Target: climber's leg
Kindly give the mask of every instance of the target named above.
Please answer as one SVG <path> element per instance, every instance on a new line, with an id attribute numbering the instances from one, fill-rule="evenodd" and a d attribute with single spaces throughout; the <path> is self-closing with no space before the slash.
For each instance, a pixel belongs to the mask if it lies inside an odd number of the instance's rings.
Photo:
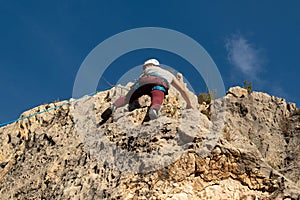
<path id="1" fill-rule="evenodd" d="M 151 98 L 151 103 L 149 111 L 149 114 L 150 118 L 154 119 L 158 117 L 158 113 L 160 109 L 164 99 L 164 95 L 165 96 L 163 91 L 159 90 L 154 90 L 150 92 Z"/>
<path id="2" fill-rule="evenodd" d="M 127 96 L 123 96 L 117 99 L 113 104 L 115 107 L 116 108 L 122 107 L 123 106 L 129 103 L 131 103 L 135 101 L 140 97 L 145 94 L 142 89 L 143 88 L 137 88 L 133 86 L 132 86 L 130 90 L 126 95 Z"/>

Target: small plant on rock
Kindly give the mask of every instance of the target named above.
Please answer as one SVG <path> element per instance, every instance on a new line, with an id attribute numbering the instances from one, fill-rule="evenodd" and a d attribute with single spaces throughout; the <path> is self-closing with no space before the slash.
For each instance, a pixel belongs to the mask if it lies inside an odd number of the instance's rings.
<path id="1" fill-rule="evenodd" d="M 215 90 L 211 91 L 207 90 L 207 92 L 205 93 L 200 93 L 198 96 L 198 102 L 199 104 L 203 104 L 205 102 L 206 104 L 210 104 L 212 100 L 214 100 L 216 97 L 216 92 Z"/>
<path id="2" fill-rule="evenodd" d="M 201 110 L 201 113 L 207 116 L 208 119 L 211 120 L 211 113 L 209 109 L 204 109 L 206 110 Z"/>
<path id="3" fill-rule="evenodd" d="M 243 88 L 247 90 L 249 94 L 253 91 L 252 84 L 251 80 L 249 83 L 246 79 L 243 83 Z"/>

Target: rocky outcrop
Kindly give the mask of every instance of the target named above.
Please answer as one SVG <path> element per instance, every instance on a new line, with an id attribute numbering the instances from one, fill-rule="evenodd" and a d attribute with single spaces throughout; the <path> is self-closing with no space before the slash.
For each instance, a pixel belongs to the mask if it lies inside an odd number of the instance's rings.
<path id="1" fill-rule="evenodd" d="M 300 175 L 299 134 L 300 126 L 299 111 L 294 104 L 287 104 L 284 99 L 273 97 L 261 92 L 250 93 L 240 87 L 230 88 L 225 98 L 213 101 L 211 105 L 200 105 L 198 110 L 186 110 L 184 101 L 176 91 L 171 90 L 165 101 L 158 120 L 144 121 L 150 99 L 145 97 L 140 100 L 141 107 L 129 112 L 126 107 L 118 109 L 109 121 L 101 123 L 100 115 L 117 96 L 126 92 L 118 87 L 80 100 L 73 104 L 23 120 L 0 129 L 0 199 L 300 199 Z M 24 113 L 24 116 L 64 103 L 59 102 L 40 106 Z"/>
<path id="2" fill-rule="evenodd" d="M 300 187 L 300 174 L 297 166 L 300 164 L 299 143 L 300 130 L 299 127 L 300 120 L 297 107 L 292 103 L 286 103 L 284 99 L 272 96 L 259 92 L 255 92 L 248 94 L 246 90 L 237 87 L 230 89 L 226 97 L 228 99 L 227 104 L 227 118 L 225 128 L 225 135 L 229 142 L 237 147 L 242 146 L 246 143 L 254 144 L 262 157 L 273 169 L 277 170 L 288 178 L 294 181 L 297 187 Z M 241 142 L 241 138 L 245 138 L 245 143 Z"/>

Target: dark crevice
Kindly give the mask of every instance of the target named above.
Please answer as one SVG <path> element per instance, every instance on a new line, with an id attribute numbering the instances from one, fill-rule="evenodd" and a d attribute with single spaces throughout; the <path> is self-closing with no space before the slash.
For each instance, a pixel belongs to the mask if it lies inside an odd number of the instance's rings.
<path id="1" fill-rule="evenodd" d="M 56 144 L 54 140 L 53 140 L 51 136 L 49 136 L 46 134 L 44 134 L 44 138 L 42 139 L 46 139 L 52 147 L 53 146 Z"/>

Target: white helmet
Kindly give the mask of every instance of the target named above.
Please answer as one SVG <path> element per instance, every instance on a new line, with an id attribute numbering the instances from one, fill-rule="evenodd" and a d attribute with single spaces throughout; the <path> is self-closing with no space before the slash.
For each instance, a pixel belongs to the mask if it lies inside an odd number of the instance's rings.
<path id="1" fill-rule="evenodd" d="M 144 64 L 144 66 L 147 65 L 151 64 L 155 66 L 159 66 L 160 64 L 158 60 L 154 59 L 151 59 L 147 60 Z"/>

